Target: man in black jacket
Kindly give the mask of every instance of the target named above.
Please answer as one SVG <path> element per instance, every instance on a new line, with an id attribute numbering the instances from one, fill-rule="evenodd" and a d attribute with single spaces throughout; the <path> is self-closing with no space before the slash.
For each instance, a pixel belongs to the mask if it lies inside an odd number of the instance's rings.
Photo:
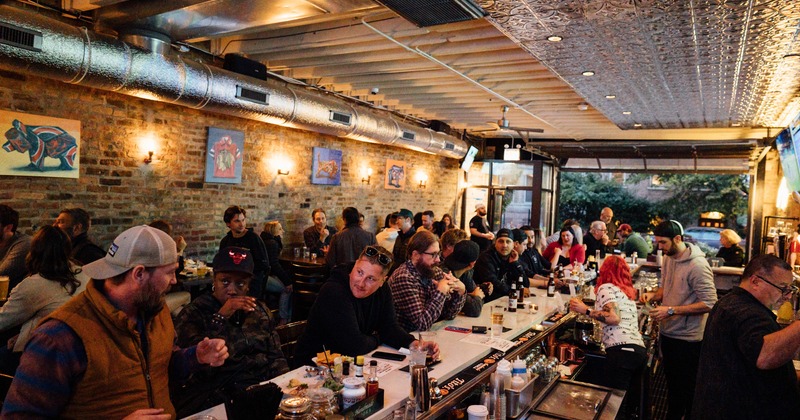
<path id="1" fill-rule="evenodd" d="M 442 264 L 442 268 L 447 269 L 464 284 L 467 292 L 466 299 L 462 309 L 464 315 L 470 317 L 476 317 L 480 316 L 484 301 L 485 295 L 481 287 L 478 287 L 473 279 L 473 269 L 480 254 L 480 248 L 475 242 L 465 239 L 455 244 L 452 251 L 445 259 Z M 486 283 L 489 291 L 491 291 L 491 283 Z"/>
<path id="2" fill-rule="evenodd" d="M 367 246 L 354 263 L 344 264 L 334 267 L 331 272 L 330 277 L 324 284 L 309 315 L 307 327 L 303 336 L 299 339 L 295 354 L 295 364 L 310 364 L 312 357 L 323 350 L 323 346 L 332 352 L 355 356 L 365 354 L 384 344 L 395 348 L 408 347 L 415 341 L 414 337 L 401 328 L 397 321 L 390 289 L 386 282 L 387 275 L 392 263 L 392 255 L 381 246 Z M 425 342 L 437 358 L 439 352 L 438 345 L 434 342 Z"/>
<path id="3" fill-rule="evenodd" d="M 514 243 L 511 230 L 503 228 L 499 230 L 497 234 L 494 246 L 483 252 L 476 263 L 474 277 L 476 283 L 489 282 L 493 283 L 493 293 L 486 300 L 487 302 L 509 294 L 511 282 L 516 282 L 521 275 L 525 279 L 525 273 L 523 268 L 519 261 L 519 255 L 514 249 Z"/>
<path id="4" fill-rule="evenodd" d="M 252 228 L 247 228 L 246 223 L 246 210 L 238 206 L 234 205 L 226 209 L 223 219 L 230 231 L 220 241 L 220 250 L 227 247 L 233 246 L 248 249 L 252 255 L 254 260 L 254 275 L 250 285 L 249 295 L 262 300 L 266 279 L 270 272 L 269 260 L 264 243 L 257 233 L 255 233 Z"/>
<path id="5" fill-rule="evenodd" d="M 78 261 L 83 265 L 91 263 L 104 257 L 106 252 L 101 248 L 93 243 L 88 236 L 88 231 L 91 225 L 91 219 L 89 213 L 81 208 L 69 208 L 61 211 L 52 225 L 58 227 L 69 236 L 72 244 L 72 258 Z"/>

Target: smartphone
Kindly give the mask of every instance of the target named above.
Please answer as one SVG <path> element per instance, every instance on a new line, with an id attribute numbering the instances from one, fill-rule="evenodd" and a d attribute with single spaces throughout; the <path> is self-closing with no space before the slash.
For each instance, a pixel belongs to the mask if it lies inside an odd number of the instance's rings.
<path id="1" fill-rule="evenodd" d="M 471 329 L 467 328 L 452 326 L 446 326 L 448 327 L 443 328 L 448 331 L 463 333 L 471 333 L 472 331 Z"/>
<path id="2" fill-rule="evenodd" d="M 389 360 L 396 361 L 402 361 L 406 359 L 406 356 L 401 354 L 396 353 L 392 353 L 380 351 L 375 351 L 370 357 Z"/>

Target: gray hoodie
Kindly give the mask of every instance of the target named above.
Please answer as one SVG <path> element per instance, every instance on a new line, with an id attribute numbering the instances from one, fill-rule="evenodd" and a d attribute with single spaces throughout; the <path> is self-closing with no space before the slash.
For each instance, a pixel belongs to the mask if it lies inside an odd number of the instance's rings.
<path id="1" fill-rule="evenodd" d="M 680 256 L 664 257 L 661 281 L 663 289 L 662 307 L 679 306 L 702 302 L 710 308 L 717 302 L 717 296 L 712 271 L 702 251 L 695 245 L 687 243 L 688 252 L 684 251 Z M 697 315 L 674 315 L 663 320 L 660 326 L 660 333 L 669 337 L 686 341 L 697 342 L 702 340 L 708 313 Z"/>

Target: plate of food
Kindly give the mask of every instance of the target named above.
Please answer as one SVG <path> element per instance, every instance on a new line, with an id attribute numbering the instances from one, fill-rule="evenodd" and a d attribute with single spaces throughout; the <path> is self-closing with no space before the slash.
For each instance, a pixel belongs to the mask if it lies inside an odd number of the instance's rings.
<path id="1" fill-rule="evenodd" d="M 337 357 L 342 357 L 342 355 L 338 353 L 331 353 L 328 349 L 323 352 L 319 352 L 315 357 L 312 357 L 312 361 L 318 366 L 324 366 L 333 367 L 334 361 Z"/>

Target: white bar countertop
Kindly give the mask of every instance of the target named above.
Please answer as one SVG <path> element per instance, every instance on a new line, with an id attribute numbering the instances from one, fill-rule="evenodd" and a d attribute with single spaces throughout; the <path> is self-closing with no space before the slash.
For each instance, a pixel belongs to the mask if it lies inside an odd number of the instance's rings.
<path id="1" fill-rule="evenodd" d="M 489 354 L 493 350 L 486 346 L 460 341 L 470 334 L 444 330 L 448 326 L 470 328 L 474 326 L 486 326 L 491 331 L 491 306 L 507 307 L 507 296 L 483 305 L 481 316 L 476 318 L 458 316 L 453 320 L 436 322 L 430 330 L 436 333 L 434 340 L 439 344 L 441 362 L 430 368 L 429 377 L 434 377 L 442 380 L 451 377 Z M 561 307 L 568 301 L 569 296 L 547 298 L 545 290 L 530 288 L 535 295 L 525 299 L 526 303 L 538 304 L 538 311 L 518 310 L 513 317 L 510 312 L 504 312 L 504 327 L 511 329 L 503 334 L 499 338 L 510 339 L 541 323 L 547 315 L 558 309 L 558 301 L 562 302 Z M 408 365 L 408 357 L 403 362 L 387 362 L 396 364 L 398 368 L 379 378 L 380 387 L 384 390 L 384 408 L 369 418 L 380 419 L 391 416 L 394 409 L 403 407 L 409 395 L 410 385 L 410 374 L 398 369 Z M 268 381 L 278 384 L 286 393 L 290 379 L 294 378 L 304 381 L 305 369 L 301 367 Z M 395 349 L 382 345 L 377 350 L 396 353 Z M 370 358 L 368 354 L 365 363 L 365 377 Z M 384 360 L 377 359 L 381 363 L 388 363 Z M 440 386 L 446 385 L 440 382 Z"/>

